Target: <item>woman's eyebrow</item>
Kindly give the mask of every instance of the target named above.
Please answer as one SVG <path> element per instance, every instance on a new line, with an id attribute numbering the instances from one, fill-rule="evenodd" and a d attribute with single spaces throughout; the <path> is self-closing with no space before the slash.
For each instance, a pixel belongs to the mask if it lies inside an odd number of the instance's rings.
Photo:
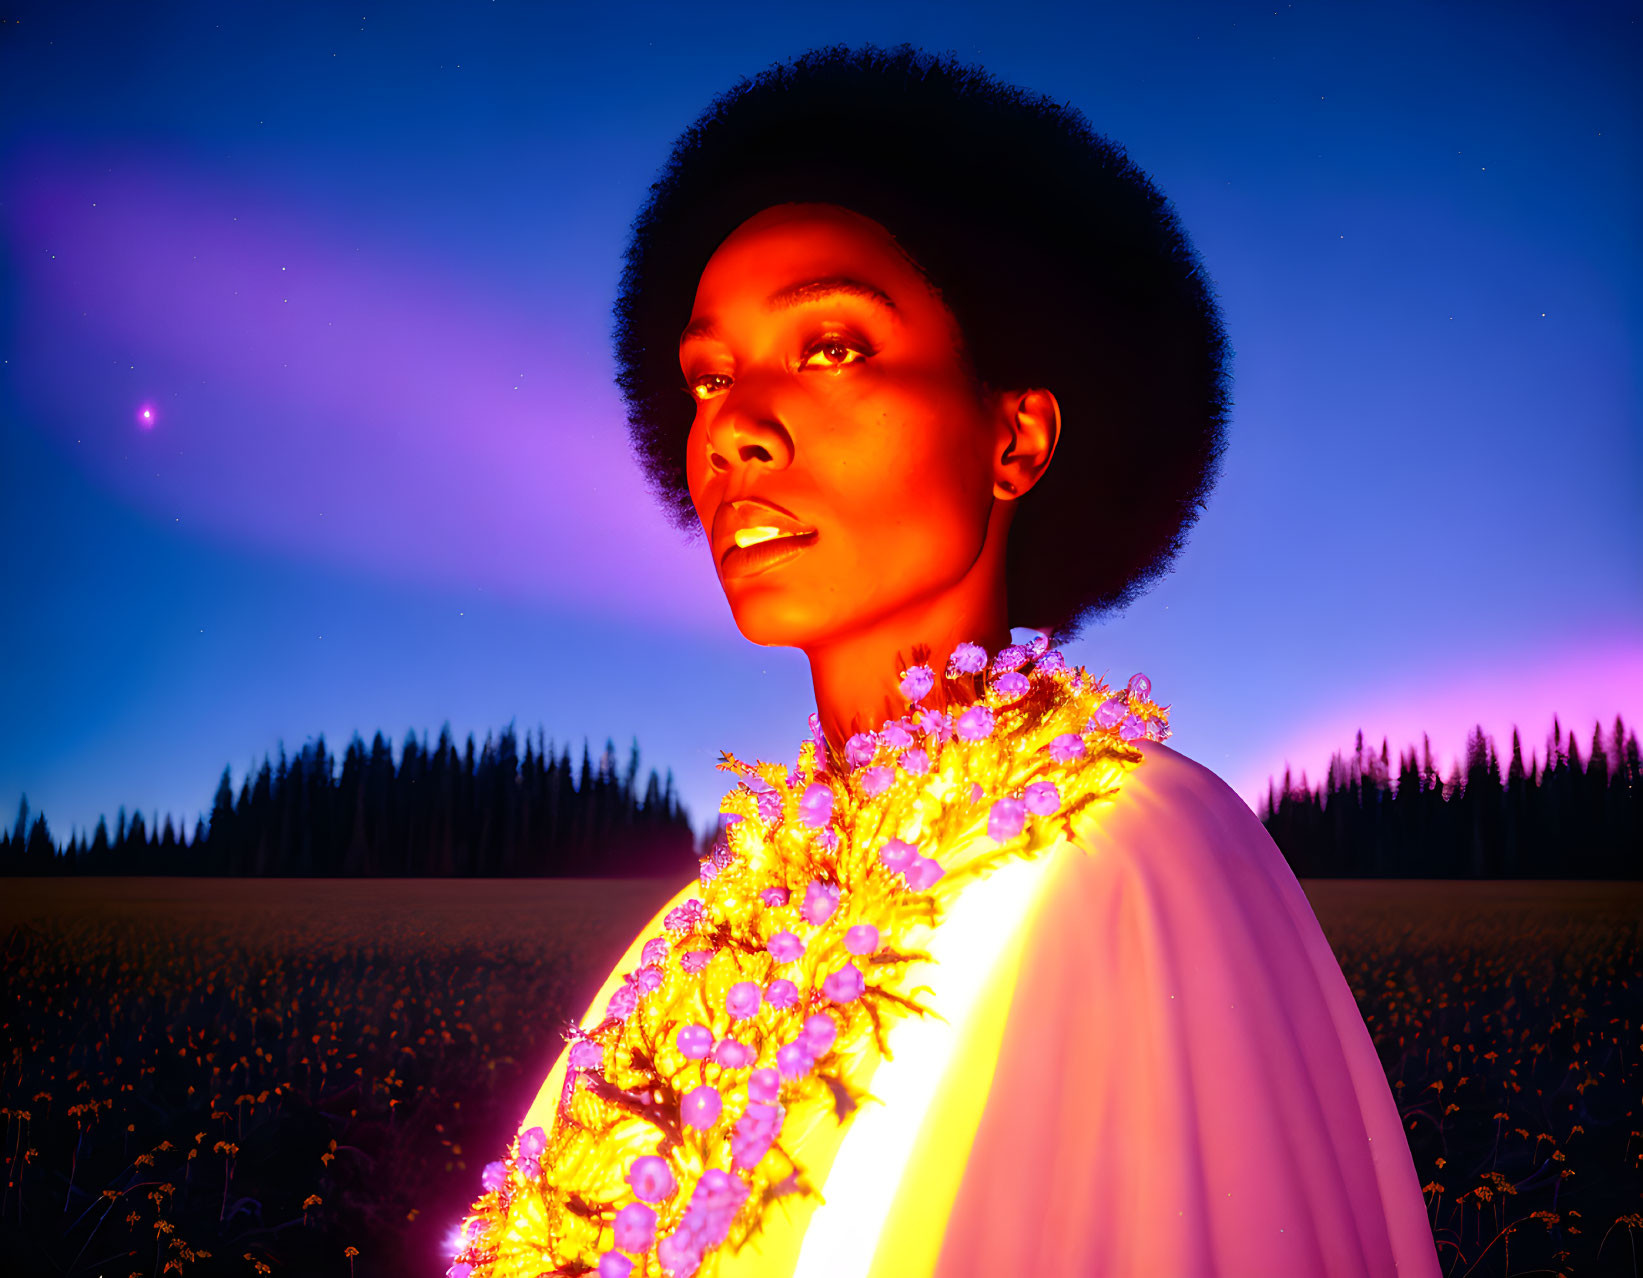
<path id="1" fill-rule="evenodd" d="M 893 312 L 897 310 L 895 300 L 875 286 L 847 276 L 829 276 L 786 286 L 773 292 L 765 300 L 765 310 L 776 311 L 839 295 L 852 296 L 875 303 Z M 710 316 L 689 323 L 680 335 L 680 344 L 696 337 L 712 337 L 718 334 L 717 324 Z"/>

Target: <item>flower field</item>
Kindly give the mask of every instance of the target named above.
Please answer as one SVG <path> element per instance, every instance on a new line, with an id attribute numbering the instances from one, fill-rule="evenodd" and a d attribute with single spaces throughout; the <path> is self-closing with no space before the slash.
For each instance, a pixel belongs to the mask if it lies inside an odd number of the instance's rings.
<path id="1" fill-rule="evenodd" d="M 91 879 L 9 880 L 0 910 L 5 946 L 0 1130 L 8 1176 L 0 1211 L 0 1270 L 9 1275 L 249 1274 L 434 1276 L 444 1270 L 449 1231 L 476 1189 L 479 1168 L 502 1148 L 558 1048 L 558 1029 L 583 1006 L 642 921 L 671 893 L 669 883 L 554 880 Z M 1638 969 L 1643 884 L 1318 881 L 1305 885 L 1374 1035 L 1404 1117 L 1446 1274 L 1637 1275 L 1643 1241 L 1643 973 Z"/>

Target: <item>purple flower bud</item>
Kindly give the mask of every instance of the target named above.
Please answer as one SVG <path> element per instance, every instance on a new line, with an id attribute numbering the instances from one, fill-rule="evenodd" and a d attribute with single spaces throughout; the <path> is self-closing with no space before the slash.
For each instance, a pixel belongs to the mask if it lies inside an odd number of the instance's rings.
<path id="1" fill-rule="evenodd" d="M 657 1248 L 658 1261 L 670 1278 L 688 1278 L 700 1266 L 703 1247 L 693 1231 L 682 1225 L 660 1241 Z"/>
<path id="2" fill-rule="evenodd" d="M 853 963 L 846 963 L 843 967 L 829 974 L 823 981 L 822 990 L 824 996 L 834 1003 L 842 1004 L 850 1002 L 860 997 L 866 987 L 863 975 Z"/>
<path id="3" fill-rule="evenodd" d="M 962 674 L 977 674 L 987 666 L 987 652 L 981 647 L 972 643 L 959 643 L 951 655 L 947 669 L 947 674 L 949 678 Z"/>
<path id="4" fill-rule="evenodd" d="M 801 1039 L 780 1048 L 777 1053 L 777 1066 L 781 1076 L 790 1079 L 802 1076 L 812 1068 L 814 1061 L 805 1041 Z"/>
<path id="5" fill-rule="evenodd" d="M 632 983 L 639 996 L 649 994 L 660 988 L 663 983 L 664 975 L 660 967 L 653 964 L 647 964 L 634 973 Z"/>
<path id="6" fill-rule="evenodd" d="M 732 1145 L 732 1159 L 734 1167 L 751 1168 L 761 1161 L 782 1126 L 785 1114 L 778 1105 L 751 1102 L 733 1130 Z"/>
<path id="7" fill-rule="evenodd" d="M 681 1101 L 681 1120 L 686 1125 L 705 1129 L 713 1126 L 718 1119 L 722 1109 L 722 1099 L 718 1090 L 710 1085 L 701 1085 L 689 1091 Z"/>
<path id="8" fill-rule="evenodd" d="M 1028 647 L 1012 644 L 1000 650 L 993 661 L 992 668 L 995 672 L 1012 672 L 1017 670 L 1031 658 Z"/>
<path id="9" fill-rule="evenodd" d="M 631 1261 L 616 1251 L 607 1251 L 601 1255 L 597 1271 L 598 1278 L 629 1278 L 633 1267 Z"/>
<path id="10" fill-rule="evenodd" d="M 878 735 L 881 743 L 891 750 L 901 750 L 913 744 L 913 735 L 901 721 L 889 721 L 881 729 Z"/>
<path id="11" fill-rule="evenodd" d="M 770 982 L 765 991 L 765 999 L 775 1010 L 785 1010 L 796 1005 L 800 997 L 798 987 L 791 981 L 783 978 L 779 978 Z"/>
<path id="12" fill-rule="evenodd" d="M 681 1027 L 676 1037 L 676 1044 L 682 1055 L 689 1059 L 696 1060 L 704 1059 L 713 1048 L 714 1036 L 708 1027 L 698 1023 Z"/>
<path id="13" fill-rule="evenodd" d="M 537 1126 L 522 1132 L 519 1137 L 518 1154 L 522 1159 L 535 1160 L 540 1158 L 546 1146 L 546 1134 L 543 1128 Z"/>
<path id="14" fill-rule="evenodd" d="M 642 1203 L 631 1203 L 616 1214 L 613 1224 L 614 1240 L 616 1247 L 625 1252 L 640 1253 L 648 1249 L 654 1240 L 656 1217 L 654 1210 Z"/>
<path id="15" fill-rule="evenodd" d="M 744 1068 L 754 1062 L 755 1054 L 751 1047 L 734 1039 L 728 1038 L 721 1041 L 714 1050 L 713 1059 L 721 1066 L 727 1068 Z"/>
<path id="16" fill-rule="evenodd" d="M 782 818 L 784 809 L 782 798 L 778 792 L 772 790 L 759 793 L 756 802 L 758 812 L 761 819 L 768 823 L 776 822 Z"/>
<path id="17" fill-rule="evenodd" d="M 1025 790 L 1024 801 L 1027 811 L 1035 815 L 1050 815 L 1060 809 L 1061 801 L 1058 789 L 1054 784 L 1047 782 L 1037 782 L 1028 785 Z"/>
<path id="18" fill-rule="evenodd" d="M 831 1016 L 825 1013 L 816 1013 L 806 1019 L 802 1036 L 811 1053 L 818 1057 L 825 1054 L 832 1046 L 837 1037 L 837 1024 Z"/>
<path id="19" fill-rule="evenodd" d="M 944 743 L 951 738 L 953 730 L 952 720 L 944 713 L 932 710 L 922 710 L 915 717 L 915 723 L 924 731 L 935 736 L 938 743 Z"/>
<path id="20" fill-rule="evenodd" d="M 584 1039 L 572 1044 L 569 1054 L 569 1066 L 578 1069 L 597 1069 L 603 1064 L 603 1048 L 596 1042 Z"/>
<path id="21" fill-rule="evenodd" d="M 803 955 L 805 946 L 798 936 L 784 929 L 773 934 L 767 944 L 767 950 L 779 965 L 795 961 Z"/>
<path id="22" fill-rule="evenodd" d="M 481 1180 L 482 1188 L 487 1192 L 495 1192 L 500 1190 L 507 1181 L 506 1165 L 500 1160 L 487 1163 L 481 1172 Z"/>
<path id="23" fill-rule="evenodd" d="M 760 898 L 763 904 L 773 908 L 777 908 L 787 905 L 789 898 L 789 890 L 785 887 L 776 886 L 763 889 L 760 894 Z"/>
<path id="24" fill-rule="evenodd" d="M 1001 798 L 994 803 L 989 814 L 988 833 L 995 841 L 1002 843 L 1019 835 L 1024 827 L 1026 812 L 1025 804 L 1020 800 L 1012 798 Z"/>
<path id="25" fill-rule="evenodd" d="M 725 1008 L 733 1020 L 745 1020 L 756 1014 L 762 1000 L 762 993 L 756 982 L 744 981 L 732 985 L 725 997 Z"/>
<path id="26" fill-rule="evenodd" d="M 929 772 L 930 766 L 930 760 L 926 751 L 921 748 L 912 748 L 903 752 L 900 758 L 900 764 L 910 775 L 923 775 Z"/>
<path id="27" fill-rule="evenodd" d="M 878 929 L 870 924 L 860 924 L 850 928 L 844 938 L 844 945 L 847 951 L 858 956 L 872 955 L 879 949 L 880 935 Z"/>
<path id="28" fill-rule="evenodd" d="M 1030 685 L 1026 676 L 1016 671 L 1011 671 L 997 676 L 992 682 L 992 691 L 1000 700 L 1008 702 L 1017 700 L 1029 691 Z"/>
<path id="29" fill-rule="evenodd" d="M 1058 736 L 1050 743 L 1049 753 L 1056 762 L 1063 763 L 1072 762 L 1087 755 L 1087 748 L 1081 736 L 1075 733 L 1066 733 Z"/>
<path id="30" fill-rule="evenodd" d="M 876 750 L 877 742 L 875 734 L 869 732 L 854 734 L 847 740 L 845 750 L 846 762 L 853 768 L 860 767 L 870 762 Z"/>
<path id="31" fill-rule="evenodd" d="M 960 739 L 973 742 L 983 740 L 990 736 L 994 728 L 994 716 L 990 709 L 982 705 L 973 705 L 958 716 L 955 726 L 955 732 Z"/>
<path id="32" fill-rule="evenodd" d="M 824 782 L 816 781 L 806 786 L 799 803 L 799 819 L 806 827 L 815 828 L 826 826 L 831 819 L 834 805 L 834 794 L 831 786 Z"/>
<path id="33" fill-rule="evenodd" d="M 1066 669 L 1066 661 L 1064 656 L 1060 651 L 1047 652 L 1036 661 L 1036 670 L 1041 673 L 1056 673 Z"/>
<path id="34" fill-rule="evenodd" d="M 646 964 L 658 964 L 664 961 L 670 950 L 669 942 L 664 937 L 656 937 L 647 941 L 641 952 L 641 961 Z"/>
<path id="35" fill-rule="evenodd" d="M 1127 692 L 1134 697 L 1144 699 L 1150 696 L 1152 686 L 1149 678 L 1143 673 L 1138 672 L 1132 676 L 1127 685 Z"/>
<path id="36" fill-rule="evenodd" d="M 915 846 L 902 840 L 893 838 L 886 842 L 879 854 L 880 861 L 892 872 L 904 872 L 919 855 Z"/>
<path id="37" fill-rule="evenodd" d="M 812 881 L 808 886 L 800 912 L 805 921 L 817 926 L 826 922 L 836 910 L 839 901 L 840 893 L 838 886 L 818 881 Z"/>
<path id="38" fill-rule="evenodd" d="M 879 765 L 865 769 L 860 775 L 864 795 L 869 798 L 875 797 L 890 788 L 894 780 L 894 772 L 889 766 Z"/>
<path id="39" fill-rule="evenodd" d="M 777 1069 L 767 1067 L 755 1070 L 750 1075 L 748 1085 L 748 1095 L 755 1101 L 774 1102 L 778 1099 L 780 1092 L 780 1077 Z"/>
<path id="40" fill-rule="evenodd" d="M 1129 714 L 1124 719 L 1120 725 L 1118 734 L 1122 740 L 1129 741 L 1143 734 L 1144 730 L 1144 723 L 1137 715 Z"/>
<path id="41" fill-rule="evenodd" d="M 625 1178 L 639 1199 L 651 1203 L 663 1201 L 675 1192 L 677 1185 L 670 1167 L 664 1158 L 652 1155 L 638 1157 L 631 1165 Z"/>
<path id="42" fill-rule="evenodd" d="M 684 952 L 680 957 L 681 968 L 688 973 L 697 973 L 703 970 L 716 952 L 712 950 L 693 950 Z"/>
<path id="43" fill-rule="evenodd" d="M 915 859 L 905 872 L 905 877 L 910 889 L 914 891 L 923 891 L 934 885 L 944 874 L 944 868 L 935 860 L 921 856 Z"/>
<path id="44" fill-rule="evenodd" d="M 934 673 L 928 665 L 920 665 L 909 668 L 903 675 L 900 682 L 900 692 L 912 703 L 917 703 L 929 694 L 934 685 Z"/>
<path id="45" fill-rule="evenodd" d="M 668 913 L 664 919 L 664 927 L 670 931 L 682 930 L 687 931 L 694 927 L 701 920 L 703 912 L 702 901 L 692 897 Z"/>
<path id="46" fill-rule="evenodd" d="M 1109 729 L 1115 727 L 1128 713 L 1127 699 L 1121 694 L 1106 699 L 1097 710 L 1093 719 L 1100 728 Z"/>

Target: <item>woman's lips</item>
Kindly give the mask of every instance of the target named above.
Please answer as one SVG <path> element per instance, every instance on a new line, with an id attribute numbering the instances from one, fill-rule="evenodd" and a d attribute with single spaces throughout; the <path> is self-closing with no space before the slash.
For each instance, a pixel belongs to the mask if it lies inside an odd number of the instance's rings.
<path id="1" fill-rule="evenodd" d="M 769 526 L 759 526 L 739 531 L 734 545 L 724 555 L 720 567 L 722 578 L 745 577 L 766 571 L 797 556 L 817 541 L 817 532 L 784 533 Z"/>

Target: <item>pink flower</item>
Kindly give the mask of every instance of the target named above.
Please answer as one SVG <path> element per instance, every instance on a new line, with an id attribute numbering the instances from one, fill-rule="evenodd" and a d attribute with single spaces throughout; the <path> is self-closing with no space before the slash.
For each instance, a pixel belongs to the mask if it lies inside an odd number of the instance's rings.
<path id="1" fill-rule="evenodd" d="M 977 674 L 987 666 L 987 655 L 985 649 L 973 643 L 960 643 L 955 648 L 950 658 L 947 669 L 947 676 L 951 678 L 961 674 Z"/>
<path id="2" fill-rule="evenodd" d="M 669 1197 L 676 1191 L 677 1185 L 668 1163 L 660 1157 L 652 1155 L 638 1157 L 630 1166 L 626 1179 L 638 1198 L 646 1202 L 659 1202 Z"/>
<path id="3" fill-rule="evenodd" d="M 829 974 L 823 981 L 822 990 L 824 996 L 834 1003 L 842 1004 L 850 1002 L 860 997 L 866 987 L 863 975 L 853 963 L 846 963 L 843 967 Z"/>
<path id="4" fill-rule="evenodd" d="M 914 748 L 904 751 L 900 758 L 900 764 L 910 775 L 923 775 L 929 772 L 930 766 L 930 760 L 926 751 L 921 748 Z"/>
<path id="5" fill-rule="evenodd" d="M 642 962 L 646 964 L 656 964 L 664 961 L 669 951 L 669 943 L 664 937 L 656 937 L 647 941 L 641 953 Z"/>
<path id="6" fill-rule="evenodd" d="M 1152 686 L 1149 678 L 1143 673 L 1138 672 L 1132 676 L 1127 685 L 1127 691 L 1130 696 L 1142 699 L 1149 697 Z"/>
<path id="7" fill-rule="evenodd" d="M 1028 692 L 1030 685 L 1026 676 L 1015 671 L 998 675 L 992 682 L 992 690 L 997 697 L 1006 702 L 1017 700 Z"/>
<path id="8" fill-rule="evenodd" d="M 813 1055 L 819 1057 L 825 1054 L 833 1044 L 837 1035 L 837 1025 L 831 1016 L 825 1013 L 816 1013 L 807 1018 L 803 1032 L 804 1041 Z"/>
<path id="9" fill-rule="evenodd" d="M 760 893 L 762 903 L 770 907 L 777 908 L 787 905 L 789 898 L 789 892 L 786 887 L 776 886 L 763 889 Z"/>
<path id="10" fill-rule="evenodd" d="M 844 938 L 844 945 L 847 951 L 858 956 L 872 955 L 879 949 L 880 935 L 878 929 L 871 924 L 860 924 L 850 928 Z"/>
<path id="11" fill-rule="evenodd" d="M 1066 661 L 1064 656 L 1060 651 L 1047 652 L 1037 660 L 1035 669 L 1041 673 L 1055 673 L 1066 669 Z"/>
<path id="12" fill-rule="evenodd" d="M 1012 672 L 1017 670 L 1030 659 L 1029 650 L 1024 646 L 1012 644 L 1000 650 L 992 664 L 992 669 L 996 672 Z"/>
<path id="13" fill-rule="evenodd" d="M 870 762 L 877 748 L 877 740 L 874 733 L 856 733 L 847 740 L 845 750 L 846 762 L 853 768 L 858 768 Z"/>
<path id="14" fill-rule="evenodd" d="M 597 1271 L 598 1278 L 629 1278 L 632 1271 L 632 1262 L 615 1250 L 606 1252 L 601 1255 Z"/>
<path id="15" fill-rule="evenodd" d="M 751 1047 L 734 1039 L 727 1038 L 721 1041 L 714 1050 L 713 1059 L 721 1066 L 727 1068 L 744 1068 L 754 1062 L 755 1054 Z"/>
<path id="16" fill-rule="evenodd" d="M 799 815 L 802 823 L 811 828 L 825 827 L 831 819 L 834 803 L 834 794 L 830 785 L 816 780 L 805 787 L 799 803 Z"/>
<path id="17" fill-rule="evenodd" d="M 753 1101 L 773 1102 L 778 1099 L 780 1091 L 780 1076 L 777 1069 L 767 1067 L 754 1070 L 748 1079 L 748 1094 Z"/>
<path id="18" fill-rule="evenodd" d="M 762 992 L 756 982 L 744 981 L 732 985 L 725 998 L 725 1008 L 733 1020 L 745 1020 L 756 1014 L 762 1000 Z"/>
<path id="19" fill-rule="evenodd" d="M 1054 784 L 1047 782 L 1036 782 L 1028 785 L 1025 790 L 1024 801 L 1027 811 L 1035 815 L 1051 815 L 1062 806 L 1058 789 Z"/>
<path id="20" fill-rule="evenodd" d="M 801 1035 L 801 1039 L 783 1046 L 777 1052 L 777 1067 L 782 1077 L 790 1079 L 800 1077 L 811 1069 L 814 1063 L 813 1057 Z"/>
<path id="21" fill-rule="evenodd" d="M 934 685 L 934 675 L 929 665 L 920 665 L 909 668 L 903 675 L 900 682 L 900 692 L 912 703 L 917 703 L 929 694 Z"/>
<path id="22" fill-rule="evenodd" d="M 815 766 L 818 773 L 827 771 L 827 745 L 825 735 L 821 727 L 818 712 L 812 712 L 808 717 L 808 724 L 815 753 Z"/>
<path id="23" fill-rule="evenodd" d="M 685 1026 L 680 1029 L 676 1037 L 676 1044 L 682 1055 L 689 1059 L 696 1060 L 704 1059 L 713 1048 L 714 1036 L 709 1028 L 698 1023 Z"/>
<path id="24" fill-rule="evenodd" d="M 446 1270 L 445 1278 L 472 1278 L 473 1269 L 471 1265 L 465 1262 L 456 1262 Z"/>
<path id="25" fill-rule="evenodd" d="M 1075 733 L 1065 733 L 1056 737 L 1049 745 L 1049 753 L 1056 762 L 1065 763 L 1072 762 L 1087 755 L 1087 748 L 1081 736 Z"/>
<path id="26" fill-rule="evenodd" d="M 659 989 L 663 983 L 664 975 L 660 967 L 654 964 L 646 964 L 633 974 L 632 982 L 638 994 L 642 996 Z"/>
<path id="27" fill-rule="evenodd" d="M 732 1140 L 732 1160 L 735 1167 L 751 1168 L 761 1161 L 780 1129 L 785 1116 L 780 1106 L 751 1101 L 734 1127 Z"/>
<path id="28" fill-rule="evenodd" d="M 716 952 L 712 950 L 694 950 L 684 952 L 680 957 L 681 968 L 688 973 L 697 973 L 703 970 Z"/>
<path id="29" fill-rule="evenodd" d="M 1094 716 L 1094 720 L 1101 728 L 1110 729 L 1118 725 L 1128 713 L 1128 703 L 1126 697 L 1120 694 L 1110 697 L 1101 704 Z"/>
<path id="30" fill-rule="evenodd" d="M 974 742 L 983 740 L 990 736 L 994 728 L 994 717 L 991 710 L 982 705 L 973 705 L 959 715 L 955 725 L 956 734 L 963 740 Z"/>
<path id="31" fill-rule="evenodd" d="M 773 790 L 759 793 L 756 800 L 757 809 L 761 819 L 768 823 L 773 823 L 781 819 L 783 815 L 783 803 L 781 795 Z"/>
<path id="32" fill-rule="evenodd" d="M 797 1004 L 799 1000 L 799 989 L 793 982 L 784 978 L 779 978 L 770 982 L 765 991 L 765 1000 L 775 1010 L 785 1010 Z"/>
<path id="33" fill-rule="evenodd" d="M 657 1215 L 652 1209 L 642 1203 L 631 1203 L 616 1214 L 613 1224 L 615 1246 L 624 1252 L 639 1253 L 649 1248 L 653 1242 Z"/>
<path id="34" fill-rule="evenodd" d="M 880 861 L 892 872 L 904 872 L 918 856 L 917 850 L 913 845 L 902 840 L 893 838 L 886 842 L 879 854 Z"/>
<path id="35" fill-rule="evenodd" d="M 1030 657 L 1039 658 L 1047 651 L 1050 641 L 1049 636 L 1041 632 L 1030 641 L 1028 648 Z"/>
<path id="36" fill-rule="evenodd" d="M 778 964 L 790 963 L 801 957 L 805 949 L 805 945 L 797 935 L 785 930 L 774 933 L 767 944 L 768 951 Z"/>
<path id="37" fill-rule="evenodd" d="M 574 1042 L 569 1051 L 569 1064 L 573 1069 L 597 1069 L 603 1064 L 603 1049 L 598 1043 L 591 1040 L 584 1039 Z"/>
<path id="38" fill-rule="evenodd" d="M 800 912 L 805 921 L 818 926 L 826 922 L 836 910 L 841 892 L 837 886 L 819 881 L 812 881 L 807 887 L 804 901 Z"/>
<path id="39" fill-rule="evenodd" d="M 682 930 L 687 932 L 699 923 L 703 914 L 703 906 L 700 900 L 691 898 L 668 913 L 664 919 L 664 927 L 670 931 Z"/>
<path id="40" fill-rule="evenodd" d="M 713 1126 L 722 1111 L 722 1099 L 717 1089 L 709 1085 L 701 1085 L 688 1092 L 681 1101 L 681 1119 L 685 1125 L 705 1129 Z"/>
<path id="41" fill-rule="evenodd" d="M 482 1188 L 488 1192 L 497 1192 L 506 1184 L 507 1177 L 506 1166 L 501 1160 L 488 1162 L 482 1170 L 481 1177 Z"/>
<path id="42" fill-rule="evenodd" d="M 919 712 L 915 717 L 915 723 L 924 731 L 935 736 L 938 744 L 946 742 L 952 736 L 953 728 L 951 719 L 943 712 L 925 709 Z"/>
<path id="43" fill-rule="evenodd" d="M 821 830 L 816 837 L 817 846 L 830 853 L 836 851 L 839 843 L 839 835 L 835 829 L 829 827 Z"/>
<path id="44" fill-rule="evenodd" d="M 880 742 L 890 750 L 901 750 L 913 744 L 913 735 L 902 722 L 893 720 L 885 723 L 878 734 Z"/>
<path id="45" fill-rule="evenodd" d="M 519 1137 L 518 1153 L 521 1158 L 532 1160 L 540 1158 L 545 1148 L 546 1142 L 546 1134 L 543 1128 L 537 1126 L 522 1132 Z"/>
<path id="46" fill-rule="evenodd" d="M 607 1016 L 624 1022 L 637 1008 L 638 992 L 632 984 L 624 984 L 613 993 L 607 1005 Z"/>
<path id="47" fill-rule="evenodd" d="M 1012 839 L 1021 833 L 1025 823 L 1026 807 L 1022 801 L 1014 798 L 1001 798 L 994 803 L 989 814 L 988 833 L 994 840 L 1001 843 Z"/>
<path id="48" fill-rule="evenodd" d="M 1120 725 L 1118 734 L 1122 740 L 1129 741 L 1143 735 L 1145 728 L 1142 720 L 1134 714 L 1128 714 Z"/>
<path id="49" fill-rule="evenodd" d="M 869 798 L 875 797 L 889 788 L 894 781 L 894 772 L 889 766 L 879 765 L 864 770 L 860 775 L 860 779 L 864 794 Z"/>
<path id="50" fill-rule="evenodd" d="M 935 860 L 919 856 L 909 865 L 905 872 L 905 878 L 912 891 L 923 891 L 934 885 L 944 874 L 944 868 Z"/>

